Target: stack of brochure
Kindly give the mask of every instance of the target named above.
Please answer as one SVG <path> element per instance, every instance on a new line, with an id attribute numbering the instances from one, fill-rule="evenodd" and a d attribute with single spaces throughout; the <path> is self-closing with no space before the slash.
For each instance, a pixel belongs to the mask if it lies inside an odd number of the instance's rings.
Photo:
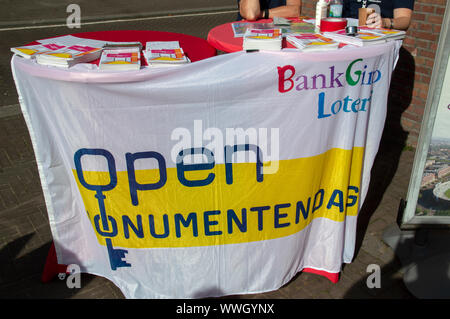
<path id="1" fill-rule="evenodd" d="M 55 43 L 48 43 L 46 44 L 30 45 L 11 48 L 11 51 L 16 54 L 22 57 L 29 59 L 33 58 L 39 54 L 52 52 L 61 49 L 65 47 L 65 45 L 63 45 Z"/>
<path id="2" fill-rule="evenodd" d="M 338 49 L 339 43 L 323 36 L 320 34 L 314 34 L 306 33 L 304 34 L 301 33 L 297 34 L 289 34 L 286 36 L 286 40 L 293 45 L 299 49 L 303 51 L 311 52 L 312 51 L 318 51 L 333 50 Z"/>
<path id="3" fill-rule="evenodd" d="M 282 31 L 283 34 L 298 33 L 315 33 L 315 25 L 310 23 L 302 22 L 293 22 L 287 27 L 281 27 Z"/>
<path id="4" fill-rule="evenodd" d="M 397 40 L 405 38 L 406 34 L 406 32 L 402 30 L 389 29 L 381 28 L 370 28 L 365 26 L 361 26 L 359 27 L 358 28 L 359 32 L 371 33 L 382 36 L 387 41 Z"/>
<path id="5" fill-rule="evenodd" d="M 47 65 L 61 67 L 70 67 L 75 64 L 89 62 L 98 59 L 100 56 L 103 48 L 87 46 L 79 45 L 73 45 L 71 46 L 64 46 L 61 48 L 48 52 L 44 52 L 36 55 L 36 60 L 38 64 Z"/>
<path id="6" fill-rule="evenodd" d="M 104 70 L 124 70 L 122 71 L 131 70 L 139 70 L 141 65 L 140 60 L 140 48 L 137 46 L 123 47 L 119 47 L 115 48 L 110 46 L 105 48 L 102 53 L 99 64 L 99 69 Z"/>
<path id="7" fill-rule="evenodd" d="M 164 67 L 181 65 L 186 64 L 191 62 L 189 58 L 185 54 L 183 50 L 180 46 L 178 41 L 151 41 L 146 43 L 146 48 L 143 52 L 148 66 L 153 67 Z"/>
<path id="8" fill-rule="evenodd" d="M 386 37 L 383 35 L 378 35 L 372 32 L 369 32 L 358 30 L 358 33 L 356 35 L 352 36 L 346 34 L 345 30 L 337 30 L 339 31 L 328 32 L 324 32 L 323 35 L 334 40 L 335 41 L 353 45 L 358 46 L 364 46 L 382 43 L 386 43 Z"/>
<path id="9" fill-rule="evenodd" d="M 67 35 L 53 38 L 38 40 L 39 44 L 16 47 L 11 48 L 11 51 L 17 55 L 29 59 L 35 59 L 40 64 L 64 67 L 69 67 L 77 63 L 90 62 L 98 59 L 101 55 L 103 50 L 119 50 L 135 48 L 131 50 L 132 52 L 127 61 L 133 60 L 133 63 L 126 63 L 127 59 L 121 50 L 120 54 L 123 56 L 115 56 L 113 61 L 108 61 L 101 66 L 102 69 L 140 69 L 140 51 L 143 45 L 139 42 L 110 42 L 83 38 Z M 106 61 L 104 56 L 103 62 Z"/>
<path id="10" fill-rule="evenodd" d="M 281 29 L 248 29 L 244 35 L 243 44 L 243 50 L 281 50 L 282 46 L 282 36 Z"/>
<path id="11" fill-rule="evenodd" d="M 272 23 L 268 23 L 248 22 L 235 22 L 231 24 L 233 30 L 234 36 L 235 37 L 243 37 L 245 33 L 248 29 L 269 29 L 278 28 Z"/>
<path id="12" fill-rule="evenodd" d="M 291 21 L 285 18 L 275 16 L 274 18 L 273 16 L 273 24 L 278 27 L 286 26 L 290 26 L 291 25 Z"/>

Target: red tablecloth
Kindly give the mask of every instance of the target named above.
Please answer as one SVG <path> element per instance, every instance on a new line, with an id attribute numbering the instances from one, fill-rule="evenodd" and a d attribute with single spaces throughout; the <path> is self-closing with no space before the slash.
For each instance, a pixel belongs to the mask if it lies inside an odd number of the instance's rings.
<path id="1" fill-rule="evenodd" d="M 180 45 L 183 49 L 186 55 L 190 58 L 191 62 L 197 61 L 214 56 L 217 53 L 215 48 L 213 47 L 204 39 L 184 34 L 158 31 L 134 30 L 120 30 L 116 31 L 105 31 L 89 32 L 75 33 L 70 35 L 82 38 L 107 41 L 126 42 L 134 42 L 138 41 L 142 43 L 144 49 L 147 41 L 179 41 Z M 98 63 L 98 59 L 97 61 L 92 61 L 92 63 Z M 31 44 L 37 44 L 35 42 Z"/>
<path id="2" fill-rule="evenodd" d="M 228 53 L 233 52 L 242 51 L 243 37 L 234 37 L 233 29 L 231 24 L 238 22 L 246 22 L 244 21 L 234 21 L 217 26 L 209 31 L 207 39 L 208 43 L 217 49 Z M 271 19 L 262 19 L 255 22 L 262 23 L 270 23 L 274 21 Z M 293 48 L 295 47 L 285 41 L 283 41 L 283 47 Z M 300 21 L 296 18 L 292 18 L 291 21 Z"/>

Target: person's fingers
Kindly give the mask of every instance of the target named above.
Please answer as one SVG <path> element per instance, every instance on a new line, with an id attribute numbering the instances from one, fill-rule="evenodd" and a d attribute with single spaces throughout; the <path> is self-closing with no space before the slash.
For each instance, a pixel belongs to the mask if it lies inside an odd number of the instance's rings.
<path id="1" fill-rule="evenodd" d="M 366 23 L 368 26 L 375 27 L 381 26 L 381 16 L 377 13 L 373 13 L 369 15 L 366 21 Z"/>
<path id="2" fill-rule="evenodd" d="M 376 22 L 379 18 L 380 16 L 376 13 L 374 13 L 370 15 L 369 16 L 367 20 L 371 22 L 369 23 L 373 23 L 372 24 Z"/>
<path id="3" fill-rule="evenodd" d="M 368 17 L 368 19 L 372 18 L 376 18 L 374 17 L 379 16 L 379 14 L 375 12 L 371 13 Z"/>

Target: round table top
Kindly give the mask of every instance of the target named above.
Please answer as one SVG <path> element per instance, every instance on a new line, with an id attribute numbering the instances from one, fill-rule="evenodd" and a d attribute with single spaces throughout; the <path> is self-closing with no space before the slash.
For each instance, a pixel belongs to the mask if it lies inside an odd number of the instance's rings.
<path id="1" fill-rule="evenodd" d="M 233 29 L 232 24 L 240 22 L 248 22 L 243 20 L 241 21 L 234 21 L 220 25 L 215 27 L 209 31 L 207 39 L 208 43 L 217 49 L 228 53 L 240 51 L 242 50 L 243 41 L 243 37 L 234 37 Z M 262 19 L 253 22 L 262 23 L 271 23 L 274 21 L 271 19 Z M 283 47 L 286 48 L 296 48 L 286 41 L 283 41 Z M 293 21 L 299 20 L 292 17 Z"/>
<path id="2" fill-rule="evenodd" d="M 70 35 L 82 38 L 97 40 L 121 42 L 141 42 L 144 48 L 147 41 L 179 41 L 180 46 L 192 62 L 202 60 L 216 55 L 217 53 L 216 49 L 209 44 L 206 40 L 198 37 L 177 33 L 159 31 L 137 30 L 113 30 L 109 31 L 100 31 L 90 32 L 72 33 Z M 97 61 L 92 61 L 92 63 L 98 63 L 98 59 Z M 145 59 L 141 59 L 143 62 Z"/>

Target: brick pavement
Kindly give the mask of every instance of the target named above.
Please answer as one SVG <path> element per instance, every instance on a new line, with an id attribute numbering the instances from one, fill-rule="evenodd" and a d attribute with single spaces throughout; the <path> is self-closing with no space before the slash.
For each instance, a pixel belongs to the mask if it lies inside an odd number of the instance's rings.
<path id="1" fill-rule="evenodd" d="M 105 278 L 86 274 L 82 275 L 82 287 L 78 289 L 68 289 L 65 282 L 56 279 L 46 284 L 41 283 L 40 278 L 52 239 L 35 160 L 28 132 L 23 118 L 18 107 L 15 91 L 9 72 L 7 61 L 1 61 L 2 75 L 6 80 L 2 82 L 2 90 L 3 94 L 0 107 L 0 261 L 0 298 L 123 298 L 121 291 Z M 395 123 L 387 129 L 372 172 L 372 178 L 368 195 L 360 215 L 358 228 L 355 258 L 352 263 L 344 266 L 339 282 L 335 284 L 320 276 L 306 273 L 297 274 L 289 283 L 275 291 L 259 294 L 230 296 L 236 298 L 329 298 L 335 299 L 348 298 L 412 298 L 411 294 L 406 290 L 402 280 L 401 265 L 391 248 L 384 244 L 381 238 L 384 229 L 396 221 L 399 201 L 406 196 L 414 155 L 413 151 L 403 149 L 407 134 L 401 129 L 398 118 L 394 118 Z M 208 30 L 213 26 L 234 19 L 234 14 L 181 19 L 177 23 L 143 22 L 85 27 L 82 31 L 89 31 L 105 29 L 145 29 L 181 32 L 205 38 Z M 68 30 L 50 29 L 39 31 L 11 32 L 9 36 L 12 42 L 0 45 L 4 54 L 14 41 L 22 42 L 53 35 L 67 33 Z M 365 283 L 368 275 L 366 269 L 369 264 L 378 264 L 381 268 L 382 284 L 380 289 L 368 289 Z M 189 25 L 189 28 L 180 29 L 180 25 Z M 402 137 L 394 142 L 391 136 Z"/>

